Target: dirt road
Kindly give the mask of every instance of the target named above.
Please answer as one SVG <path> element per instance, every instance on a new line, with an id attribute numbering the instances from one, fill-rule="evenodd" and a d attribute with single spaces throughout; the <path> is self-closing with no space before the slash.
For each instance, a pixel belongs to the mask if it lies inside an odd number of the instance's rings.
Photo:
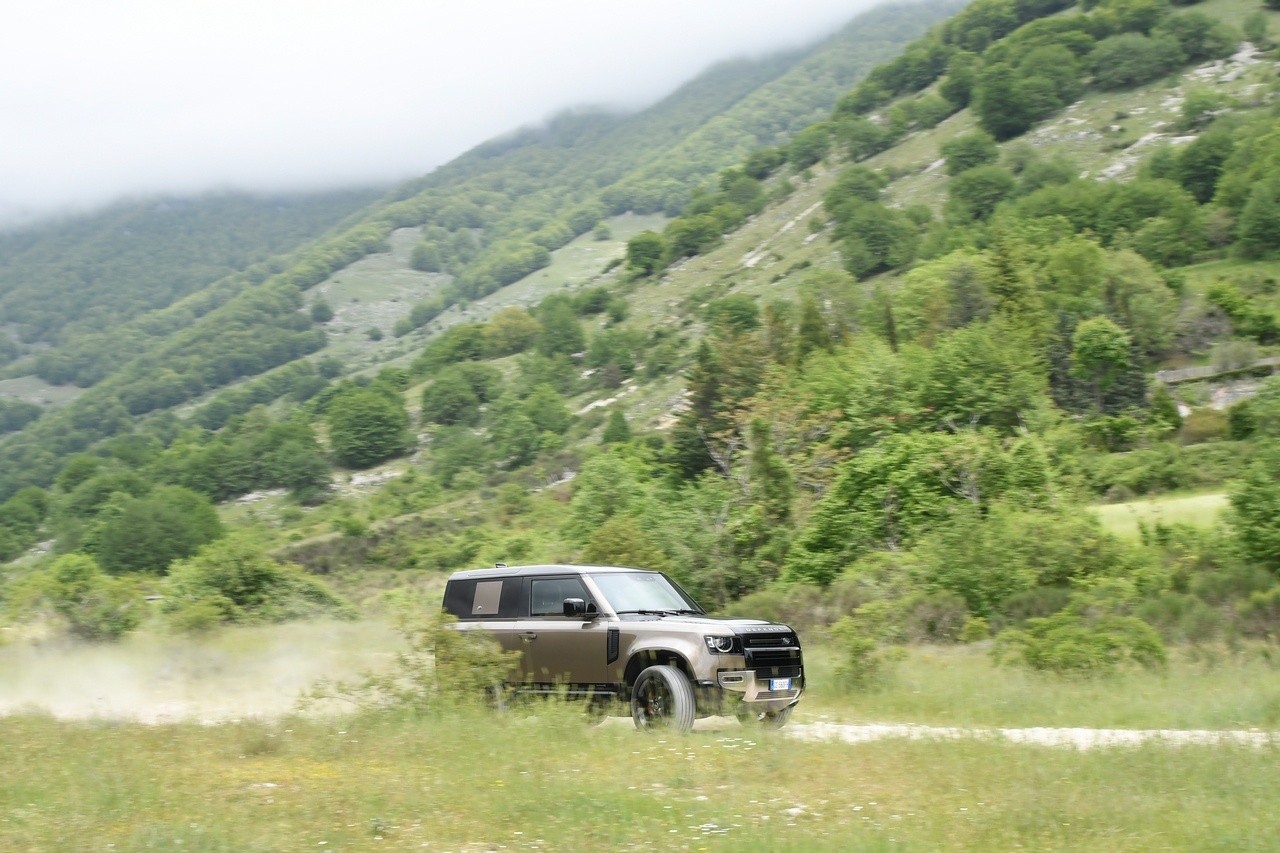
<path id="1" fill-rule="evenodd" d="M 850 724 L 827 722 L 793 723 L 784 730 L 787 736 L 803 740 L 860 743 L 889 738 L 902 738 L 914 740 L 949 740 L 971 738 L 993 739 L 1013 743 L 1084 749 L 1134 746 L 1149 742 L 1158 742 L 1170 745 L 1197 744 L 1203 745 L 1234 744 L 1261 746 L 1280 743 L 1280 732 L 1249 730 L 1146 730 L 1070 728 L 990 728 L 936 727 L 908 724 Z"/>

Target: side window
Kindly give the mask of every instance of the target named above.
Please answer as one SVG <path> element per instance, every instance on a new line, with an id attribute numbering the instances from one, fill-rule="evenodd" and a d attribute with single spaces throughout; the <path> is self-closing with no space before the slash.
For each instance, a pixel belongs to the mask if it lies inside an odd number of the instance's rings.
<path id="1" fill-rule="evenodd" d="M 580 579 L 572 576 L 562 578 L 535 578 L 530 581 L 530 611 L 532 616 L 562 615 L 563 611 L 563 601 L 567 598 L 579 598 L 589 602 L 590 597 Z"/>
<path id="2" fill-rule="evenodd" d="M 493 616 L 499 613 L 503 582 L 500 580 L 479 582 L 475 584 L 475 591 L 470 615 L 477 616 Z"/>
<path id="3" fill-rule="evenodd" d="M 459 619 L 470 619 L 474 598 L 475 581 L 452 580 L 447 583 L 444 599 L 444 607 L 446 612 Z"/>

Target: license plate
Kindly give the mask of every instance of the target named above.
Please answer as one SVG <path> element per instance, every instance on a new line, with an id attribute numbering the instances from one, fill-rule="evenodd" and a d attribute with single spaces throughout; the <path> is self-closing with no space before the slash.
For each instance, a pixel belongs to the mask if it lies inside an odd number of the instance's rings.
<path id="1" fill-rule="evenodd" d="M 772 691 L 791 690 L 791 678 L 776 678 L 769 681 L 769 689 Z"/>

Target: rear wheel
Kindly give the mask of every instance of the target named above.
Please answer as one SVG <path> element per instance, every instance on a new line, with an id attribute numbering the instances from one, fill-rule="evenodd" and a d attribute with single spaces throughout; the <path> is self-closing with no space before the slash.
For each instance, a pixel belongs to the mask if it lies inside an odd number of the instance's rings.
<path id="1" fill-rule="evenodd" d="M 691 730 L 695 716 L 695 699 L 691 684 L 682 671 L 670 665 L 655 665 L 643 670 L 637 678 L 632 691 L 631 711 L 635 726 L 642 730 L 666 729 L 682 733 Z"/>
<path id="2" fill-rule="evenodd" d="M 744 726 L 751 726 L 769 729 L 779 729 L 787 723 L 792 713 L 794 706 L 788 706 L 778 711 L 757 711 L 751 708 L 748 703 L 741 703 L 736 711 L 736 715 Z"/>

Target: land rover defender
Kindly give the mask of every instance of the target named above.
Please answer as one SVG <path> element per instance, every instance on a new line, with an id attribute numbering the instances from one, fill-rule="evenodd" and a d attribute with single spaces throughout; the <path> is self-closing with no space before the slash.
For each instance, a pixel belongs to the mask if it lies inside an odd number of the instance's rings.
<path id="1" fill-rule="evenodd" d="M 746 724 L 776 727 L 784 725 L 804 690 L 804 670 L 799 637 L 789 626 L 756 620 L 711 618 L 679 585 L 661 572 L 621 567 L 561 565 L 499 567 L 458 572 L 447 581 L 443 609 L 457 619 L 457 629 L 485 631 L 506 650 L 520 653 L 502 689 L 522 693 L 560 693 L 587 700 L 595 713 L 622 716 L 629 712 L 638 729 L 669 728 L 687 732 L 697 717 L 733 713 Z"/>

